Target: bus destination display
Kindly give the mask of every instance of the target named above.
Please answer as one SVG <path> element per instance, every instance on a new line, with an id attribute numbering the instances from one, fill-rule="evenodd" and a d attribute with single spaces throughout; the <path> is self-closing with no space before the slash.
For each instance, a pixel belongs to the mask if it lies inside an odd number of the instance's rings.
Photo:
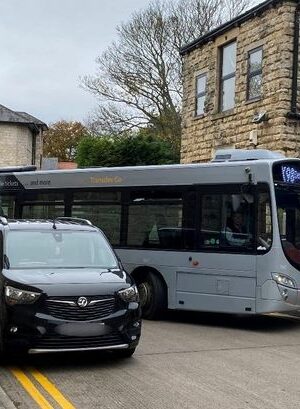
<path id="1" fill-rule="evenodd" d="M 274 168 L 273 174 L 274 176 L 274 180 L 277 181 L 290 184 L 300 184 L 300 168 L 298 164 L 295 164 L 291 162 L 292 163 L 277 164 Z"/>

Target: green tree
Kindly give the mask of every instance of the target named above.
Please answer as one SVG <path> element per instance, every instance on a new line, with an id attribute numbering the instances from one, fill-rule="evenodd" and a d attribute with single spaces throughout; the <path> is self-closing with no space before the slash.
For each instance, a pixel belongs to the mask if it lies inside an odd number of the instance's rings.
<path id="1" fill-rule="evenodd" d="M 91 136 L 87 136 L 80 141 L 77 148 L 76 162 L 80 167 L 103 166 L 105 167 L 110 166 L 114 166 L 113 160 L 115 147 L 114 143 L 114 139 L 105 136 L 99 137 Z"/>
<path id="2" fill-rule="evenodd" d="M 77 151 L 76 161 L 80 167 L 84 167 L 101 166 L 105 167 L 120 166 L 126 166 L 149 165 L 179 163 L 179 156 L 174 154 L 170 143 L 150 133 L 146 129 L 137 134 L 130 134 L 120 137 L 95 137 L 91 136 L 85 138 L 79 143 Z"/>
<path id="3" fill-rule="evenodd" d="M 49 130 L 43 134 L 43 155 L 46 157 L 57 157 L 61 161 L 73 161 L 76 155 L 77 146 L 81 139 L 85 137 L 88 133 L 87 129 L 79 122 L 73 121 L 67 121 L 63 120 L 52 124 L 49 126 Z"/>

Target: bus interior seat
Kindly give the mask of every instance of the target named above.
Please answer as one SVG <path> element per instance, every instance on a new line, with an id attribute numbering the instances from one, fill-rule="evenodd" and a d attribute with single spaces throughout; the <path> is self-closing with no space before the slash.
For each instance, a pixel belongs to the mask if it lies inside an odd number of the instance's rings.
<path id="1" fill-rule="evenodd" d="M 160 245 L 161 248 L 165 248 L 178 249 L 182 248 L 183 244 L 182 228 L 172 227 L 164 228 L 166 227 L 158 229 L 158 233 Z"/>

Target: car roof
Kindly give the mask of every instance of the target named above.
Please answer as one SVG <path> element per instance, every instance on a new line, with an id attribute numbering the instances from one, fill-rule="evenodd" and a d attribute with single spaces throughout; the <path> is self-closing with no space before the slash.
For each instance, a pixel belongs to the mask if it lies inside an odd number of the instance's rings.
<path id="1" fill-rule="evenodd" d="M 0 228 L 6 228 L 9 230 L 54 230 L 62 230 L 99 231 L 99 229 L 91 224 L 85 224 L 81 221 L 69 220 L 62 220 L 56 219 L 52 220 L 46 219 L 27 219 L 29 220 L 21 219 L 9 219 L 4 222 L 0 223 Z"/>

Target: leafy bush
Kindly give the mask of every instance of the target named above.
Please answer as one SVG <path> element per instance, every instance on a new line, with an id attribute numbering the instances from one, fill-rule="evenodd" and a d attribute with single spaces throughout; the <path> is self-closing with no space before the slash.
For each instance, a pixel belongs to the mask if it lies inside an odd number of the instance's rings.
<path id="1" fill-rule="evenodd" d="M 85 138 L 81 140 L 78 146 L 77 151 L 76 161 L 80 167 L 104 166 L 102 167 L 123 166 L 154 165 L 157 164 L 170 164 L 179 162 L 179 156 L 174 153 L 170 143 L 156 136 L 142 133 L 138 134 L 132 134 L 120 137 L 111 137 L 103 136 L 99 137 L 91 136 Z"/>

